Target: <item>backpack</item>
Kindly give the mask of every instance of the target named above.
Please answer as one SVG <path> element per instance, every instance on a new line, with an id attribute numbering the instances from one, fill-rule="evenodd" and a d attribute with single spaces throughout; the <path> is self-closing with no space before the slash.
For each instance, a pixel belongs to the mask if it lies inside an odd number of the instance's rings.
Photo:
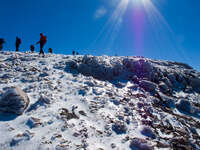
<path id="1" fill-rule="evenodd" d="M 44 36 L 42 34 L 39 42 L 43 44 L 45 44 L 47 41 L 47 36 Z"/>
<path id="2" fill-rule="evenodd" d="M 18 38 L 17 37 L 16 44 L 21 44 L 21 40 L 22 39 Z"/>
<path id="3" fill-rule="evenodd" d="M 18 43 L 21 44 L 21 39 L 20 40 L 19 38 Z"/>

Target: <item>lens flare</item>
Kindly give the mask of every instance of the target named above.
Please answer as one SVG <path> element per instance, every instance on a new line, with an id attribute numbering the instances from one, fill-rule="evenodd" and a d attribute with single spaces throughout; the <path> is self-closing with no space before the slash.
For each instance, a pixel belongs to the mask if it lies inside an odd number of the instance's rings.
<path id="1" fill-rule="evenodd" d="M 89 47 L 89 48 L 93 46 L 97 41 L 101 40 L 102 43 L 107 46 L 107 49 L 110 49 L 114 42 L 119 32 L 121 25 L 123 21 L 123 17 L 128 5 L 129 1 L 130 0 L 121 0 L 117 6 L 107 22 L 106 23 L 101 31 L 98 35 L 97 37 Z M 110 42 L 107 42 L 108 41 Z"/>
<path id="2" fill-rule="evenodd" d="M 155 42 L 158 49 L 159 47 L 159 42 L 162 41 L 166 41 L 167 45 L 171 45 L 171 50 L 173 54 L 171 55 L 178 55 L 174 53 L 179 53 L 176 44 L 176 38 L 173 32 L 165 19 L 157 8 L 151 0 L 120 0 L 118 4 L 108 20 L 99 34 L 96 39 L 90 46 L 92 47 L 92 45 L 100 42 L 100 41 L 103 42 L 104 47 L 106 44 L 108 49 L 112 47 L 114 43 L 116 45 L 115 41 L 117 37 L 124 19 L 124 15 L 128 7 L 133 11 L 133 16 L 132 20 L 134 33 L 134 39 L 133 43 L 134 43 L 135 50 L 133 53 L 138 55 L 142 55 L 145 41 L 144 42 L 145 23 L 147 20 L 144 19 L 148 19 L 149 24 L 151 25 L 153 34 L 155 34 Z M 160 42 L 160 46 L 161 48 L 161 44 Z M 112 52 L 107 52 L 110 53 Z"/>

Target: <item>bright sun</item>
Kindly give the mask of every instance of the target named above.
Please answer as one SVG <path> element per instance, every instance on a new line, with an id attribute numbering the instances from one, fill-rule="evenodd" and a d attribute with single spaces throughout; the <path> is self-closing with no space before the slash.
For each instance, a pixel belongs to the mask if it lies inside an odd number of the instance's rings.
<path id="1" fill-rule="evenodd" d="M 129 0 L 129 2 L 131 2 L 135 5 L 148 5 L 150 1 L 151 0 Z"/>

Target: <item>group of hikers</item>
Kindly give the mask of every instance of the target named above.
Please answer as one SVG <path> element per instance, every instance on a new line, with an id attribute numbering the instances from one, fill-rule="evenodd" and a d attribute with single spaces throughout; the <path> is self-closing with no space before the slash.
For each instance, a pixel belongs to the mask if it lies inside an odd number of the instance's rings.
<path id="1" fill-rule="evenodd" d="M 44 36 L 43 33 L 40 33 L 40 40 L 35 44 L 40 44 L 40 49 L 39 56 L 41 53 L 44 57 L 44 52 L 43 48 L 47 41 L 47 36 Z M 16 52 L 20 51 L 19 50 L 20 45 L 22 42 L 22 40 L 18 37 L 16 37 L 16 40 L 15 44 L 16 48 Z M 6 41 L 2 38 L 0 38 L 0 52 L 3 48 L 3 45 L 5 42 Z M 35 49 L 34 45 L 31 45 L 30 48 L 31 52 L 34 52 Z M 52 48 L 49 48 L 48 52 L 50 53 L 54 53 L 53 52 Z"/>
<path id="2" fill-rule="evenodd" d="M 40 40 L 35 44 L 40 44 L 40 50 L 39 55 L 42 54 L 44 58 L 44 52 L 43 48 L 47 41 L 47 36 L 43 35 L 43 33 L 40 33 Z M 16 48 L 16 52 L 20 51 L 19 50 L 20 45 L 22 42 L 22 40 L 18 37 L 16 37 L 16 41 L 15 44 Z M 3 44 L 5 43 L 5 40 L 2 38 L 0 38 L 0 52 L 3 48 Z M 34 45 L 30 45 L 30 51 L 33 53 L 35 51 L 35 47 Z M 72 54 L 73 55 L 79 55 L 79 53 L 74 51 L 73 49 Z M 48 51 L 49 53 L 53 53 L 53 49 L 51 48 L 49 48 Z"/>

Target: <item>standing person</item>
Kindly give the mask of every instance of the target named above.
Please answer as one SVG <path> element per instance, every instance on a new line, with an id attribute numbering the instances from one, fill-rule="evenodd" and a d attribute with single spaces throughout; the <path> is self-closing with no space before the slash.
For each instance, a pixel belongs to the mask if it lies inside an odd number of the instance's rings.
<path id="1" fill-rule="evenodd" d="M 30 48 L 31 52 L 33 53 L 35 48 L 34 45 L 31 45 Z"/>
<path id="2" fill-rule="evenodd" d="M 53 52 L 52 48 L 50 48 L 49 47 L 48 52 L 52 54 Z"/>
<path id="3" fill-rule="evenodd" d="M 44 57 L 44 53 L 43 48 L 47 41 L 47 37 L 42 34 L 44 33 L 40 33 L 40 41 L 39 41 L 35 44 L 40 44 L 40 51 L 39 55 L 42 54 L 43 54 L 43 58 Z"/>
<path id="4" fill-rule="evenodd" d="M 72 54 L 75 55 L 75 51 L 73 49 Z"/>
<path id="5" fill-rule="evenodd" d="M 77 53 L 76 51 L 76 55 L 79 55 L 78 51 Z"/>
<path id="6" fill-rule="evenodd" d="M 3 48 L 3 44 L 5 43 L 5 40 L 2 38 L 0 38 L 0 52 Z"/>
<path id="7" fill-rule="evenodd" d="M 16 37 L 16 44 L 15 42 L 16 48 L 16 52 L 20 51 L 19 50 L 19 47 L 21 43 L 21 39 L 18 37 Z"/>

